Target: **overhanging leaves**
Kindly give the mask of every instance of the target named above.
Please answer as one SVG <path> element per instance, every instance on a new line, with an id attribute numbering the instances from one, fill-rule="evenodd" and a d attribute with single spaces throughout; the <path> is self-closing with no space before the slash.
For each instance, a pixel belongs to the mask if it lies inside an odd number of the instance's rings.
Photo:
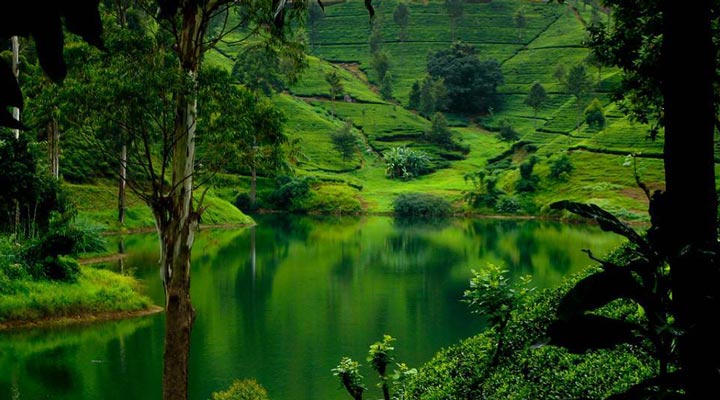
<path id="1" fill-rule="evenodd" d="M 623 298 L 632 299 L 644 306 L 643 289 L 632 275 L 629 269 L 620 268 L 600 272 L 587 277 L 578 282 L 562 299 L 557 311 L 558 318 L 565 320 L 569 319 L 576 315 L 599 308 L 617 299 Z"/>
<path id="2" fill-rule="evenodd" d="M 646 240 L 631 228 L 619 220 L 612 214 L 593 204 L 585 204 L 565 200 L 551 204 L 549 208 L 557 210 L 565 210 L 583 217 L 591 219 L 597 222 L 601 229 L 619 234 L 627 238 L 641 249 L 646 254 L 650 253 L 650 248 Z"/>
<path id="3" fill-rule="evenodd" d="M 636 343 L 640 340 L 637 333 L 642 329 L 639 325 L 632 323 L 594 315 L 578 315 L 565 320 L 554 321 L 548 329 L 549 340 L 548 344 L 566 348 L 573 353 L 582 353 L 588 350 L 610 348 L 623 343 Z"/>
<path id="4" fill-rule="evenodd" d="M 682 386 L 682 375 L 680 371 L 676 371 L 665 375 L 649 378 L 635 385 L 623 393 L 614 394 L 605 400 L 628 400 L 675 399 L 679 400 L 688 398 L 684 395 L 673 393 L 662 393 L 661 388 L 666 389 L 680 389 Z"/>

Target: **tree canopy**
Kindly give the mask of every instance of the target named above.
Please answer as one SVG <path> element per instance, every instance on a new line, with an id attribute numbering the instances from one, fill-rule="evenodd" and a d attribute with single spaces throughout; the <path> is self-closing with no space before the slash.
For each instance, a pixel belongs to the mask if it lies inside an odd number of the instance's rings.
<path id="1" fill-rule="evenodd" d="M 495 60 L 481 61 L 478 57 L 474 46 L 460 42 L 453 44 L 450 49 L 441 50 L 428 57 L 427 70 L 431 77 L 442 79 L 446 88 L 449 102 L 448 108 L 452 111 L 468 113 L 479 112 L 487 112 L 489 108 L 495 106 L 498 100 L 496 96 L 497 88 L 504 80 L 499 63 Z"/>

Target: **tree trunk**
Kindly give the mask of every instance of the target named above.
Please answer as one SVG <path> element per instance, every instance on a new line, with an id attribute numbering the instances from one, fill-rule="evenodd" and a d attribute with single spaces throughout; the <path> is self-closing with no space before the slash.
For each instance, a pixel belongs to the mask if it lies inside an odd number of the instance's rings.
<path id="1" fill-rule="evenodd" d="M 52 117 L 51 121 L 47 124 L 47 131 L 48 155 L 49 171 L 52 177 L 59 180 L 59 126 L 56 118 Z"/>
<path id="2" fill-rule="evenodd" d="M 17 36 L 13 36 L 11 39 L 12 47 L 12 71 L 15 78 L 19 86 L 19 40 Z M 13 118 L 20 122 L 20 109 L 16 107 L 13 107 L 12 112 Z M 15 139 L 19 139 L 19 129 L 15 129 L 13 130 L 15 137 Z"/>
<path id="3" fill-rule="evenodd" d="M 256 205 L 256 188 L 257 172 L 255 167 L 253 166 L 251 170 L 251 176 L 250 197 L 250 207 L 253 211 Z"/>
<path id="4" fill-rule="evenodd" d="M 713 99 L 714 51 L 711 32 L 711 0 L 699 0 L 688 6 L 673 0 L 665 0 L 663 4 L 664 25 L 663 60 L 684 60 L 680 63 L 667 61 L 664 65 L 662 83 L 665 105 L 665 157 L 666 194 L 655 201 L 653 214 L 654 238 L 670 259 L 672 291 L 678 326 L 685 332 L 680 338 L 678 346 L 688 396 L 693 399 L 720 398 L 719 372 L 720 350 L 717 339 L 720 333 L 713 323 L 718 313 L 718 288 L 719 284 L 717 264 L 707 251 L 717 251 L 717 202 L 714 169 L 713 138 Z"/>
<path id="5" fill-rule="evenodd" d="M 166 322 L 163 379 L 163 400 L 183 400 L 188 398 L 188 386 L 190 337 L 194 320 L 194 312 L 190 296 L 190 269 L 191 251 L 200 216 L 193 208 L 193 179 L 195 155 L 195 137 L 197 117 L 197 76 L 200 66 L 205 29 L 209 15 L 205 13 L 217 6 L 215 2 L 202 5 L 197 2 L 184 2 L 180 11 L 182 21 L 175 50 L 178 55 L 181 73 L 187 75 L 194 86 L 189 93 L 178 93 L 176 101 L 176 110 L 173 139 L 171 192 L 159 200 L 153 207 L 161 242 L 161 266 L 166 299 Z"/>
<path id="6" fill-rule="evenodd" d="M 59 131 L 59 127 L 57 119 L 53 116 L 51 124 L 52 142 L 52 159 L 51 163 L 52 175 L 57 181 L 59 178 L 59 150 L 60 144 Z"/>
<path id="7" fill-rule="evenodd" d="M 127 170 L 127 146 L 124 142 L 121 149 L 120 164 L 120 169 L 119 174 L 120 176 L 118 190 L 118 220 L 120 224 L 124 225 L 125 221 L 126 199 L 126 192 Z"/>

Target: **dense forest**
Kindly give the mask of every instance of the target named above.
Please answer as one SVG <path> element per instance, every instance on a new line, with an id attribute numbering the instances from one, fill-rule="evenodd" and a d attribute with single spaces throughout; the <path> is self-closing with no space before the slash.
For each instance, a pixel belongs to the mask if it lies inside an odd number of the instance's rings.
<path id="1" fill-rule="evenodd" d="M 0 19 L 0 326 L 11 331 L 38 324 L 132 317 L 162 312 L 162 398 L 189 399 L 192 332 L 199 314 L 191 300 L 191 272 L 195 274 L 194 242 L 200 227 L 249 227 L 270 220 L 308 240 L 292 223 L 267 219 L 266 214 L 354 216 L 391 215 L 402 239 L 384 239 L 391 255 L 408 254 L 418 268 L 450 244 L 416 233 L 455 226 L 449 217 L 536 217 L 590 221 L 627 241 L 606 256 L 586 251 L 592 266 L 543 291 L 507 264 L 532 272 L 534 240 L 519 238 L 502 263 L 489 262 L 461 275 L 469 285 L 460 298 L 485 324 L 477 335 L 438 352 L 427 364 L 413 368 L 396 361 L 395 338 L 386 334 L 369 348 L 365 367 L 345 356 L 336 367 L 322 366 L 353 399 L 376 395 L 361 371 L 371 370 L 384 399 L 559 398 L 713 398 L 720 359 L 712 317 L 718 310 L 716 132 L 717 128 L 717 3 L 709 0 L 683 6 L 674 2 L 601 0 L 555 1 L 510 0 L 376 1 L 70 0 L 39 6 L 10 4 Z M 157 232 L 162 300 L 146 294 L 141 282 L 125 269 L 125 235 L 149 230 Z M 259 383 L 245 379 L 211 395 L 213 399 L 264 399 L 269 395 Z M 352 258 L 387 262 L 363 242 L 368 255 L 343 248 L 339 269 Z M 492 251 L 499 240 L 482 229 L 473 233 Z M 253 226 L 251 240 L 254 290 L 258 245 Z M 93 266 L 95 261 L 121 260 L 120 271 Z M 567 264 L 561 250 L 548 250 L 550 264 Z"/>

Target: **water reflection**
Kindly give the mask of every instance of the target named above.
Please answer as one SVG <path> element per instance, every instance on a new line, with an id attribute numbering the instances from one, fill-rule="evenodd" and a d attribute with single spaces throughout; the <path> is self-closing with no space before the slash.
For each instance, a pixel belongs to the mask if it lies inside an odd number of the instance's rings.
<path id="1" fill-rule="evenodd" d="M 343 399 L 344 395 L 329 372 L 343 354 L 363 361 L 368 345 L 387 333 L 397 337 L 398 358 L 415 367 L 428 359 L 439 349 L 482 330 L 481 321 L 471 315 L 460 301 L 472 268 L 480 268 L 488 262 L 505 265 L 516 276 L 532 272 L 535 286 L 546 287 L 589 263 L 579 249 L 590 248 L 598 254 L 618 244 L 618 239 L 587 227 L 561 225 L 538 221 L 474 220 L 454 219 L 418 222 L 398 221 L 386 217 L 322 218 L 283 216 L 260 217 L 258 228 L 239 230 L 212 230 L 199 233 L 193 253 L 192 299 L 197 312 L 192 338 L 190 364 L 190 391 L 192 399 L 207 399 L 212 392 L 225 388 L 236 378 L 255 378 L 265 386 L 273 399 Z M 20 398 L 52 398 L 155 399 L 160 398 L 164 315 L 74 328 L 0 334 L 0 398 L 12 398 L 14 391 L 21 394 Z M 162 304 L 164 298 L 157 272 L 157 240 L 154 235 L 125 237 L 124 243 L 128 256 L 119 267 L 143 279 L 147 290 L 156 303 Z"/>

